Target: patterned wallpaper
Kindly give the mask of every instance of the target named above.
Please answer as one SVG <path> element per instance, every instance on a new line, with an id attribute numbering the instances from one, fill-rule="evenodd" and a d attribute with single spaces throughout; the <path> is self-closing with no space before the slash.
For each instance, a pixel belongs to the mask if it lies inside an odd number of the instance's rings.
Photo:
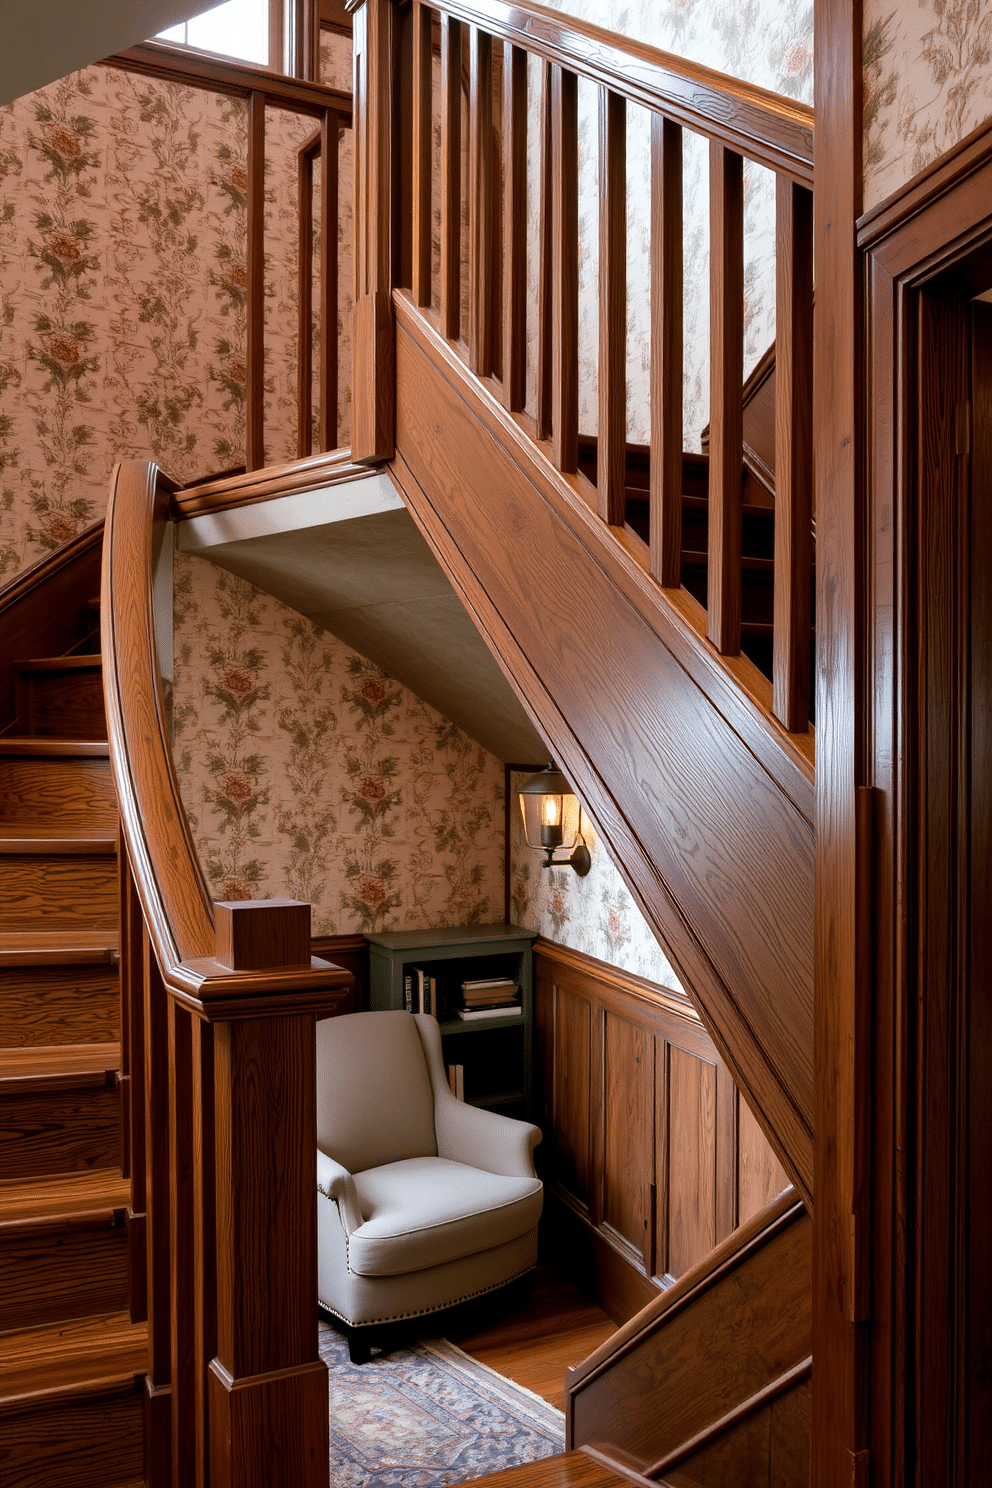
<path id="1" fill-rule="evenodd" d="M 895 6 L 882 0 L 865 0 L 863 15 L 864 126 L 864 205 L 866 210 L 880 202 L 992 116 L 992 8 L 981 0 L 917 0 L 916 4 Z"/>
<path id="2" fill-rule="evenodd" d="M 550 6 L 807 103 L 812 103 L 813 75 L 812 4 L 807 0 L 731 0 L 719 6 L 707 0 L 636 0 L 604 6 L 600 0 L 546 0 Z M 686 449 L 699 449 L 699 434 L 709 418 L 708 152 L 703 140 L 685 135 L 684 441 Z M 648 385 L 650 331 L 649 214 L 649 125 L 646 111 L 628 107 L 628 337 L 627 342 L 628 440 L 648 443 L 650 424 Z M 596 89 L 579 81 L 580 258 L 580 430 L 594 433 L 598 427 L 598 265 L 597 178 L 598 134 Z M 770 171 L 745 163 L 745 376 L 774 338 L 774 179 Z M 533 331 L 528 350 L 531 413 L 536 375 L 537 255 L 530 255 L 529 324 Z M 536 181 L 540 154 L 538 116 L 533 109 L 529 127 L 529 174 Z M 537 243 L 537 196 L 530 192 L 530 242 Z M 530 74 L 531 97 L 540 96 L 536 64 Z"/>
<path id="3" fill-rule="evenodd" d="M 667 987 L 682 990 L 675 973 L 608 856 L 596 829 L 583 811 L 583 836 L 590 850 L 592 865 L 589 874 L 581 879 L 570 867 L 545 869 L 542 856 L 527 846 L 516 792 L 527 775 L 511 771 L 510 834 L 510 918 L 513 923 L 538 932 L 542 936 Z"/>
<path id="4" fill-rule="evenodd" d="M 0 109 L 0 582 L 103 515 L 111 465 L 121 457 L 154 458 L 179 480 L 190 480 L 244 460 L 246 345 L 246 114 L 242 102 L 96 65 Z M 313 129 L 312 121 L 275 109 L 267 114 L 266 447 L 270 463 L 296 457 L 296 147 Z M 341 267 L 339 326 L 346 343 L 350 327 L 351 247 Z M 342 196 L 351 200 L 349 143 L 342 158 Z M 347 438 L 347 400 L 342 395 L 344 434 Z M 350 244 L 350 218 L 339 225 Z"/>
<path id="5" fill-rule="evenodd" d="M 219 900 L 289 895 L 312 902 L 315 935 L 502 921 L 504 901 L 504 772 L 502 764 L 420 699 L 324 631 L 247 582 L 199 558 L 177 553 L 175 573 L 174 751 L 182 795 L 211 891 Z"/>

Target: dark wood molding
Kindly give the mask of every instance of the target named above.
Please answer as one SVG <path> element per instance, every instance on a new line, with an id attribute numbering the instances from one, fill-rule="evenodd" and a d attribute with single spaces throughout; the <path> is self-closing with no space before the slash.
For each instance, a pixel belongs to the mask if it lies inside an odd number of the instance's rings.
<path id="1" fill-rule="evenodd" d="M 338 449 L 260 471 L 243 472 L 178 488 L 172 498 L 169 511 L 172 520 L 179 522 L 198 516 L 239 508 L 257 503 L 368 478 L 368 466 L 352 463 L 350 449 Z"/>
<path id="2" fill-rule="evenodd" d="M 899 228 L 950 192 L 956 191 L 970 175 L 983 169 L 992 153 L 992 121 L 987 121 L 969 134 L 956 146 L 938 157 L 902 187 L 860 217 L 857 223 L 859 248 L 872 248 L 886 235 Z"/>

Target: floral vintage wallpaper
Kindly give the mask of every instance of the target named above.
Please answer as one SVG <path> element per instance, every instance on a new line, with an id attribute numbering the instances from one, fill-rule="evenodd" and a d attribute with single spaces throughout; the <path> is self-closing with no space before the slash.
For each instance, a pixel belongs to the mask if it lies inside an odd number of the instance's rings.
<path id="1" fill-rule="evenodd" d="M 315 935 L 502 921 L 504 912 L 504 766 L 428 705 L 319 627 L 245 581 L 201 559 L 178 553 L 175 566 L 174 753 L 181 790 L 210 889 L 218 900 L 288 895 L 312 902 Z"/>
<path id="2" fill-rule="evenodd" d="M 811 0 L 659 0 L 633 0 L 605 5 L 599 0 L 545 0 L 552 7 L 809 104 L 813 101 L 813 12 Z M 700 434 L 709 417 L 708 150 L 704 142 L 686 132 L 684 166 L 684 448 L 700 449 Z M 628 441 L 648 443 L 650 427 L 648 388 L 650 337 L 649 205 L 649 124 L 646 110 L 627 108 L 628 249 L 627 321 Z M 598 139 L 597 90 L 579 80 L 580 259 L 580 430 L 593 434 L 598 428 L 597 386 L 598 326 Z M 745 376 L 774 339 L 775 219 L 774 178 L 770 172 L 746 162 L 744 180 L 745 224 Z M 528 321 L 535 333 L 528 347 L 531 413 L 536 376 L 537 254 L 532 254 Z M 530 182 L 537 181 L 540 156 L 539 115 L 532 108 L 528 136 Z M 531 243 L 538 242 L 537 193 L 529 190 Z M 536 63 L 529 78 L 530 97 L 540 97 Z"/>
<path id="3" fill-rule="evenodd" d="M 985 0 L 916 0 L 912 4 L 865 0 L 863 15 L 863 49 L 864 205 L 866 210 L 879 203 L 992 116 L 992 10 Z"/>
<path id="4" fill-rule="evenodd" d="M 243 102 L 97 65 L 0 108 L 0 583 L 103 515 L 112 463 L 126 457 L 153 458 L 182 482 L 244 462 L 246 343 L 246 114 Z M 284 111 L 269 110 L 266 145 L 266 456 L 273 463 L 296 456 L 297 260 L 296 150 L 314 123 Z M 349 366 L 351 291 L 350 140 L 341 148 L 342 255 L 338 316 L 342 363 Z M 347 440 L 347 393 L 338 402 L 342 439 Z"/>
<path id="5" fill-rule="evenodd" d="M 509 825 L 510 835 L 510 918 L 513 923 L 536 931 L 546 938 L 673 989 L 682 990 L 673 969 L 608 856 L 601 840 L 584 810 L 581 830 L 593 860 L 590 872 L 582 879 L 570 868 L 544 868 L 542 855 L 526 845 L 516 792 L 527 775 L 515 771 L 511 773 Z"/>

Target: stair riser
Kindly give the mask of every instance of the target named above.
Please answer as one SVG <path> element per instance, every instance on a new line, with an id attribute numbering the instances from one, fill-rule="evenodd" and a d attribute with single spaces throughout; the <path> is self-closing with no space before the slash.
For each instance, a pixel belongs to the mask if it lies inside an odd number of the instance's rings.
<path id="1" fill-rule="evenodd" d="M 109 759 L 56 759 L 0 758 L 0 820 L 4 823 L 42 826 L 57 825 L 94 831 L 117 827 L 117 812 Z"/>
<path id="2" fill-rule="evenodd" d="M 112 855 L 85 855 L 7 854 L 0 859 L 0 929 L 8 932 L 115 928 L 118 913 L 117 859 Z"/>
<path id="3" fill-rule="evenodd" d="M 107 737 L 101 670 L 96 668 L 83 670 L 57 670 L 21 673 L 22 703 L 18 714 L 26 720 L 27 731 L 34 736 L 100 740 Z"/>
<path id="4" fill-rule="evenodd" d="M 139 1388 L 132 1392 L 104 1399 L 53 1401 L 48 1407 L 0 1418 L 0 1461 L 4 1470 L 4 1481 L 19 1488 L 108 1488 L 143 1479 L 143 1401 Z"/>
<path id="5" fill-rule="evenodd" d="M 23 1233 L 8 1239 L 0 1233 L 0 1329 L 36 1327 L 69 1319 L 126 1310 L 128 1303 L 127 1264 L 127 1230 L 123 1223 L 44 1234 Z"/>
<path id="6" fill-rule="evenodd" d="M 0 1047 L 14 1047 L 111 1042 L 118 1040 L 120 1017 L 119 980 L 117 969 L 111 965 L 55 966 L 24 968 L 0 967 Z"/>
<path id="7" fill-rule="evenodd" d="M 117 1088 L 104 1085 L 73 1091 L 44 1090 L 0 1097 L 0 1172 L 6 1178 L 22 1178 L 117 1167 L 120 1162 L 120 1123 Z"/>

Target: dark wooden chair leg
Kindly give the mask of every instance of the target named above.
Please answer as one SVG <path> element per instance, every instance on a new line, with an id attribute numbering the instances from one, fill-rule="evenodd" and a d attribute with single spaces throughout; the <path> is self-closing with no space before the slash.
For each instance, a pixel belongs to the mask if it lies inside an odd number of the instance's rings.
<path id="1" fill-rule="evenodd" d="M 367 1328 L 349 1328 L 347 1332 L 350 1360 L 352 1364 L 361 1365 L 368 1363 L 371 1359 L 372 1343 L 371 1330 Z"/>

